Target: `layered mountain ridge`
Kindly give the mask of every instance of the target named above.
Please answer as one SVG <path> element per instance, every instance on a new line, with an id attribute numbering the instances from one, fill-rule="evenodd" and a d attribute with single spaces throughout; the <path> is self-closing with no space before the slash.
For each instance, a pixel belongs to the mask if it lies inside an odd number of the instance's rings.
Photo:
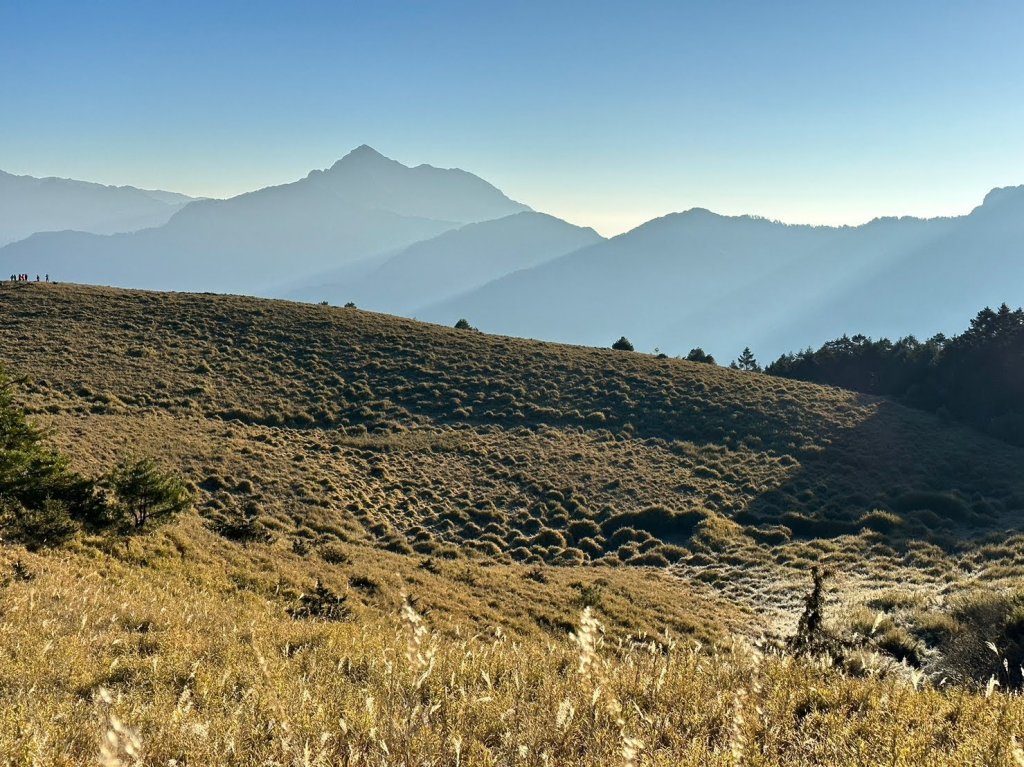
<path id="1" fill-rule="evenodd" d="M 262 189 L 225 200 L 199 200 L 182 209 L 162 226 L 135 233 L 104 236 L 76 232 L 40 233 L 0 250 L 0 269 L 44 271 L 69 281 L 176 290 L 272 294 L 285 284 L 339 266 L 392 251 L 462 225 L 521 212 L 528 207 L 511 200 L 487 182 L 461 170 L 445 170 L 423 165 L 411 169 L 364 146 L 353 151 L 325 171 L 316 171 L 295 182 Z"/>
<path id="2" fill-rule="evenodd" d="M 470 224 L 411 245 L 379 262 L 369 264 L 361 262 L 317 276 L 304 285 L 287 293 L 290 298 L 314 301 L 320 299 L 340 304 L 352 301 L 365 308 L 413 317 L 423 307 L 470 291 L 506 274 L 528 268 L 603 240 L 593 229 L 575 226 L 547 214 L 526 211 L 502 218 Z"/>
<path id="3" fill-rule="evenodd" d="M 860 226 L 830 227 L 791 225 L 748 216 L 728 217 L 697 209 L 657 219 L 607 241 L 500 279 L 469 293 L 427 308 L 418 316 L 442 323 L 463 315 L 490 332 L 600 346 L 624 333 L 643 350 L 659 349 L 678 355 L 697 345 L 728 359 L 748 345 L 767 358 L 847 333 L 897 336 L 957 331 L 964 316 L 971 316 L 979 306 L 1021 302 L 1024 286 L 1024 186 L 991 191 L 984 203 L 965 216 L 943 218 L 879 218 Z M 526 306 L 521 299 L 528 294 L 538 300 Z"/>
<path id="4" fill-rule="evenodd" d="M 98 234 L 126 232 L 164 224 L 179 210 L 194 199 L 185 195 L 159 190 L 146 190 L 128 186 L 111 186 L 89 182 L 53 177 L 39 178 L 0 171 L 0 246 L 25 238 L 37 232 L 73 229 Z"/>
<path id="5" fill-rule="evenodd" d="M 129 233 L 45 232 L 0 248 L 0 272 L 47 272 L 59 280 L 156 289 L 235 293 L 345 303 L 450 325 L 462 317 L 486 332 L 603 347 L 623 334 L 642 350 L 681 355 L 698 345 L 727 361 L 748 345 L 764 360 L 847 333 L 895 337 L 957 331 L 962 320 L 983 305 L 1020 304 L 1024 288 L 1024 186 L 992 189 L 977 208 L 962 216 L 940 218 L 882 217 L 859 226 L 830 227 L 786 224 L 753 216 L 723 216 L 699 207 L 661 217 L 611 239 L 532 209 L 466 170 L 403 165 L 362 144 L 325 170 L 314 170 L 301 179 L 222 200 L 196 200 L 178 209 L 161 225 Z M 154 205 L 179 205 L 150 192 Z"/>

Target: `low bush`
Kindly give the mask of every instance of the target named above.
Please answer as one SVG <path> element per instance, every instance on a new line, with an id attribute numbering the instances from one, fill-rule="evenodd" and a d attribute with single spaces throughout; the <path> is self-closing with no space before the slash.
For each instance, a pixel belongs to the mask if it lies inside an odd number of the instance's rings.
<path id="1" fill-rule="evenodd" d="M 311 593 L 305 593 L 300 596 L 297 604 L 289 609 L 289 614 L 294 618 L 312 620 L 335 621 L 345 620 L 351 617 L 353 611 L 347 604 L 347 596 L 335 593 L 318 580 L 314 589 Z"/>
<path id="2" fill-rule="evenodd" d="M 70 539 L 78 531 L 79 526 L 71 516 L 65 503 L 54 499 L 46 499 L 39 505 L 27 507 L 12 499 L 5 499 L 0 504 L 0 524 L 7 537 L 22 543 L 32 550 L 48 546 L 56 546 Z"/>
<path id="3" fill-rule="evenodd" d="M 57 545 L 71 537 L 81 524 L 97 522 L 103 520 L 104 498 L 96 490 L 96 482 L 70 470 L 68 458 L 44 445 L 42 432 L 27 422 L 25 411 L 13 401 L 13 382 L 0 370 L 0 528 L 5 538 L 18 540 L 34 547 Z"/>
<path id="4" fill-rule="evenodd" d="M 980 591 L 959 597 L 951 605 L 949 616 L 955 622 L 949 626 L 951 631 L 940 638 L 939 647 L 942 652 L 941 671 L 955 680 L 983 685 L 994 676 L 1005 689 L 1021 689 L 1024 684 L 1022 667 L 1024 663 L 1024 592 L 999 593 L 990 591 Z"/>
<path id="5" fill-rule="evenodd" d="M 924 656 L 924 647 L 922 642 L 911 634 L 905 627 L 892 627 L 880 634 L 875 641 L 875 646 L 880 650 L 900 662 L 905 662 L 914 667 L 921 667 Z"/>
<path id="6" fill-rule="evenodd" d="M 531 545 L 539 547 L 556 547 L 560 549 L 566 548 L 567 542 L 564 535 L 559 531 L 548 528 L 544 528 L 531 540 Z"/>
<path id="7" fill-rule="evenodd" d="M 893 501 L 892 505 L 895 510 L 903 513 L 926 510 L 948 519 L 958 521 L 966 519 L 969 514 L 970 510 L 964 500 L 950 493 L 926 492 L 915 491 L 902 495 Z"/>
<path id="8" fill-rule="evenodd" d="M 861 527 L 883 533 L 888 533 L 893 531 L 903 525 L 903 519 L 893 513 L 880 510 L 873 510 L 862 516 L 858 523 Z"/>
<path id="9" fill-rule="evenodd" d="M 630 565 L 638 566 L 665 567 L 670 564 L 670 560 L 657 549 L 639 553 L 629 560 Z"/>
<path id="10" fill-rule="evenodd" d="M 706 518 L 707 514 L 693 510 L 674 511 L 656 504 L 640 510 L 620 513 L 601 522 L 601 531 L 606 536 L 612 536 L 621 529 L 630 528 L 643 531 L 662 539 L 686 539 L 693 533 L 699 523 Z"/>
<path id="11" fill-rule="evenodd" d="M 274 536 L 261 524 L 258 506 L 251 502 L 240 508 L 236 507 L 230 508 L 212 522 L 212 529 L 225 539 L 241 543 L 264 542 L 270 542 Z"/>
<path id="12" fill-rule="evenodd" d="M 575 605 L 581 608 L 595 608 L 601 606 L 604 589 L 606 584 L 600 581 L 589 583 L 575 582 L 569 585 L 576 590 L 577 594 L 574 600 Z"/>
<path id="13" fill-rule="evenodd" d="M 330 541 L 318 547 L 318 553 L 321 559 L 326 563 L 339 565 L 346 564 L 351 560 L 346 546 L 336 541 Z"/>

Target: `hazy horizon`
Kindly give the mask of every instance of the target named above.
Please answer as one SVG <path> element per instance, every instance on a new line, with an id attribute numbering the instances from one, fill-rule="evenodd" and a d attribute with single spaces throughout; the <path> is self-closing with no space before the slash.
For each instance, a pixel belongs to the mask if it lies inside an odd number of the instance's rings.
<path id="1" fill-rule="evenodd" d="M 804 3 L 707 5 L 656 3 L 628 9 L 590 3 L 524 4 L 502 9 L 448 1 L 425 8 L 410 4 L 264 3 L 176 4 L 171 13 L 156 4 L 117 2 L 86 8 L 73 3 L 12 1 L 0 8 L 0 25 L 7 33 L 0 59 L 5 118 L 0 127 L 0 168 L 15 174 L 62 177 L 221 198 L 298 179 L 364 143 L 405 164 L 465 168 L 537 209 L 611 236 L 666 213 L 702 206 L 723 214 L 747 213 L 790 223 L 858 224 L 883 215 L 945 216 L 966 213 L 990 188 L 1024 184 L 1024 78 L 1024 52 L 1017 43 L 1024 7 L 1008 1 L 939 8 L 923 2 L 827 7 Z"/>
<path id="2" fill-rule="evenodd" d="M 636 215 L 635 219 L 624 216 L 619 221 L 631 221 L 625 228 L 611 228 L 607 218 L 602 225 L 586 220 L 583 214 L 565 213 L 540 207 L 529 200 L 509 194 L 511 198 L 578 226 L 590 227 L 605 237 L 613 237 L 665 216 L 694 209 L 706 209 L 723 216 L 752 216 L 791 225 L 834 226 L 859 226 L 879 218 L 896 218 L 909 217 L 926 219 L 963 216 L 978 206 L 987 193 L 996 188 L 1024 185 L 1024 178 L 1018 183 L 998 184 L 977 190 L 967 190 L 962 207 L 952 206 L 948 209 L 917 213 L 913 201 L 908 201 L 906 209 L 866 213 L 860 218 L 838 219 L 824 214 L 819 219 L 810 214 L 806 219 L 785 218 L 768 214 L 755 209 L 741 209 L 715 208 L 698 201 L 689 206 Z M 226 199 L 270 187 L 292 183 L 308 175 L 311 171 L 328 169 L 336 161 L 352 151 L 352 147 L 330 162 L 296 172 L 294 176 L 223 194 L 180 189 L 156 182 L 146 186 L 131 182 L 113 182 L 102 179 L 78 178 L 58 173 L 35 173 L 30 170 L 14 170 L 0 166 L 0 171 L 14 175 L 79 181 L 117 187 L 133 187 L 145 191 L 161 191 L 181 194 L 200 199 Z M 446 168 L 430 162 L 404 161 L 390 155 L 368 142 L 363 142 L 388 158 L 397 160 L 408 167 L 423 165 Z M 508 193 L 501 183 L 485 177 L 499 189 Z M 477 174 L 465 166 L 455 165 L 449 167 Z"/>

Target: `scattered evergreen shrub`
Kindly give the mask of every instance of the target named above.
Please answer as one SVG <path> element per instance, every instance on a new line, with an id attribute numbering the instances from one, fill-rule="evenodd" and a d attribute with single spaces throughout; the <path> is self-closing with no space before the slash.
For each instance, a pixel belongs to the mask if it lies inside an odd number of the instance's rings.
<path id="1" fill-rule="evenodd" d="M 634 346 L 625 336 L 621 336 L 617 341 L 612 344 L 612 349 L 624 351 L 634 351 Z"/>
<path id="2" fill-rule="evenodd" d="M 42 432 L 27 422 L 24 410 L 13 401 L 13 382 L 0 370 L 0 533 L 3 537 L 20 541 L 32 547 L 58 545 L 72 536 L 81 524 L 102 521 L 104 501 L 102 494 L 97 493 L 95 482 L 71 470 L 67 458 L 44 445 Z"/>
<path id="3" fill-rule="evenodd" d="M 151 458 L 122 461 L 109 476 L 106 483 L 112 496 L 109 506 L 113 523 L 123 529 L 139 531 L 146 527 L 166 523 L 191 505 L 192 499 L 185 485 L 177 476 L 165 471 Z"/>

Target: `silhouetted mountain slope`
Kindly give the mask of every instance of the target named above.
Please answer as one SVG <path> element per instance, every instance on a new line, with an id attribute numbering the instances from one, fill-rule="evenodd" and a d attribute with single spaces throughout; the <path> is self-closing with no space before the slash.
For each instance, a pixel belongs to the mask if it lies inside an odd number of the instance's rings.
<path id="1" fill-rule="evenodd" d="M 943 219 L 886 218 L 853 228 L 793 226 L 749 217 L 722 217 L 700 209 L 664 217 L 611 240 L 493 282 L 479 289 L 421 311 L 422 318 L 446 323 L 463 316 L 486 331 L 603 346 L 623 334 L 645 351 L 657 347 L 676 355 L 698 345 L 726 360 L 748 345 L 764 358 L 826 340 L 854 328 L 867 334 L 896 336 L 956 330 L 960 321 L 981 305 L 1013 301 L 1024 291 L 1024 262 L 1017 257 L 1024 249 L 1024 191 L 996 190 L 970 215 Z"/>
<path id="2" fill-rule="evenodd" d="M 155 190 L 144 190 L 128 186 L 111 186 L 68 179 L 19 176 L 0 171 L 0 246 L 25 238 L 37 232 L 72 229 L 99 234 L 108 234 L 133 231 L 166 223 L 172 215 L 193 199 L 185 195 Z"/>
<path id="3" fill-rule="evenodd" d="M 357 274 L 358 264 L 319 276 L 288 295 L 301 300 L 329 300 L 334 303 L 356 302 L 360 307 L 397 314 L 415 314 L 419 307 L 460 294 L 511 272 L 530 267 L 603 240 L 593 229 L 574 226 L 552 216 L 531 211 L 466 226 L 409 246 L 381 263 L 368 266 L 361 275 Z"/>
<path id="4" fill-rule="evenodd" d="M 424 164 L 411 168 L 385 157 L 367 145 L 361 145 L 325 171 L 314 170 L 299 183 L 318 189 L 344 204 L 355 208 L 388 210 L 406 216 L 466 223 L 488 220 L 528 210 L 528 206 L 511 200 L 493 186 L 477 176 L 460 169 L 442 169 Z"/>
<path id="5" fill-rule="evenodd" d="M 965 317 L 973 316 L 980 306 L 998 306 L 1002 303 L 1020 304 L 1024 295 L 1024 186 L 992 190 L 981 205 L 966 216 L 946 220 L 939 234 L 904 250 L 901 257 L 887 260 L 880 268 L 836 288 L 821 311 L 795 311 L 779 338 L 791 338 L 814 322 L 814 337 L 803 342 L 804 346 L 842 335 L 854 328 L 865 335 L 898 337 L 911 334 L 924 338 L 940 331 L 948 335 L 961 331 Z"/>
<path id="6" fill-rule="evenodd" d="M 410 169 L 363 146 L 346 155 L 327 171 L 315 171 L 297 182 L 267 188 L 226 200 L 202 200 L 185 207 L 164 226 L 129 235 L 99 237 L 70 232 L 36 236 L 0 249 L 0 271 L 47 271 L 62 280 L 167 289 L 266 293 L 288 282 L 379 253 L 394 250 L 470 222 L 508 215 L 527 209 L 477 177 L 460 170 L 444 170 L 423 165 Z"/>
<path id="7" fill-rule="evenodd" d="M 677 317 L 711 310 L 725 293 L 762 284 L 766 278 L 839 239 L 841 231 L 804 226 L 790 227 L 751 217 L 726 218 L 701 209 L 653 220 L 632 231 L 536 267 L 507 276 L 480 289 L 422 311 L 422 318 L 448 323 L 454 315 L 466 317 L 486 331 L 604 346 L 625 332 L 641 348 L 705 342 L 698 332 L 683 338 L 663 338 L 657 331 Z"/>

